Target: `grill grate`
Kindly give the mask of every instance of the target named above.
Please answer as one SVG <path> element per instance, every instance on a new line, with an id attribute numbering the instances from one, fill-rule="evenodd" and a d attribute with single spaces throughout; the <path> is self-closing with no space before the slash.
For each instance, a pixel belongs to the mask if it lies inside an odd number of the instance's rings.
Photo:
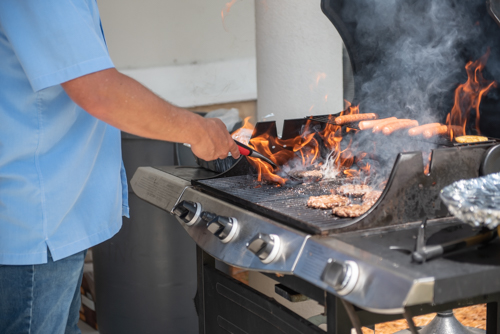
<path id="1" fill-rule="evenodd" d="M 257 181 L 252 175 L 239 176 L 193 181 L 201 188 L 215 196 L 227 200 L 280 222 L 291 227 L 297 228 L 312 234 L 326 234 L 330 231 L 343 227 L 352 223 L 355 219 L 347 218 L 339 218 L 333 215 L 330 210 L 325 210 L 308 208 L 306 204 L 309 197 L 314 196 L 330 194 L 330 190 L 341 184 L 345 184 L 345 178 L 342 182 L 335 180 L 280 187 Z"/>

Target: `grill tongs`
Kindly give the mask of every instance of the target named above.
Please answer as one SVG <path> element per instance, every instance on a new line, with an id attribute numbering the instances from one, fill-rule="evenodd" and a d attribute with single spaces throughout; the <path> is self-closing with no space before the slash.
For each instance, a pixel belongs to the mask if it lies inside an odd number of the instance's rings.
<path id="1" fill-rule="evenodd" d="M 491 230 L 487 229 L 481 230 L 478 234 L 468 237 L 436 245 L 425 245 L 425 232 L 426 220 L 425 218 L 419 229 L 417 240 L 416 250 L 412 254 L 412 260 L 418 263 L 422 263 L 431 259 L 462 249 L 488 242 L 497 236 L 497 229 Z"/>
<path id="2" fill-rule="evenodd" d="M 271 160 L 255 150 L 249 147 L 238 141 L 234 140 L 238 147 L 240 154 L 246 156 L 257 158 L 258 158 L 264 161 L 269 164 L 274 168 L 277 168 L 277 165 Z"/>
<path id="3" fill-rule="evenodd" d="M 415 247 L 414 251 L 409 250 L 398 246 L 391 246 L 390 249 L 405 252 L 403 253 L 410 254 L 413 261 L 420 264 L 435 258 L 466 248 L 489 242 L 497 236 L 497 229 L 491 230 L 485 228 L 478 233 L 472 236 L 435 245 L 426 245 L 426 235 L 427 218 L 424 218 L 419 228 Z"/>

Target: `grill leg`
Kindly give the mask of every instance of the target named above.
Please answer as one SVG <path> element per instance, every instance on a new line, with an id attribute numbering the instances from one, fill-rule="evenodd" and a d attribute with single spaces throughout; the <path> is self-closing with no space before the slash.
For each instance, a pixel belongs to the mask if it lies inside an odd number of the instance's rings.
<path id="1" fill-rule="evenodd" d="M 491 303 L 487 303 L 487 307 L 486 328 L 486 333 L 489 334 L 500 334 L 500 311 L 498 306 L 498 302 L 489 302 Z"/>
<path id="2" fill-rule="evenodd" d="M 196 246 L 197 266 L 197 293 L 195 299 L 196 310 L 197 310 L 199 321 L 199 333 L 203 334 L 207 333 L 205 323 L 205 302 L 204 298 L 205 294 L 204 287 L 204 278 L 205 274 L 204 269 L 208 266 L 215 269 L 215 260 L 213 257 L 209 256 L 198 246 Z"/>
<path id="3" fill-rule="evenodd" d="M 352 325 L 349 319 L 349 315 L 342 304 L 341 300 L 332 294 L 326 293 L 326 303 L 327 325 L 327 334 L 351 334 Z"/>

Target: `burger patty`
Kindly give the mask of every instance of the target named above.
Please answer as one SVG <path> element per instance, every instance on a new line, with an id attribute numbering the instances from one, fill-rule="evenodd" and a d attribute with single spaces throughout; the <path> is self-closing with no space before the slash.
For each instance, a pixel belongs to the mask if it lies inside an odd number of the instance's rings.
<path id="1" fill-rule="evenodd" d="M 382 193 L 383 192 L 378 190 L 374 190 L 367 193 L 363 196 L 363 201 L 365 202 L 372 201 L 373 203 L 373 204 L 378 200 Z"/>
<path id="2" fill-rule="evenodd" d="M 362 203 L 364 204 L 355 204 L 344 206 L 338 207 L 334 207 L 332 210 L 333 214 L 338 216 L 341 217 L 348 217 L 352 218 L 357 217 L 365 213 L 372 205 L 371 205 L 367 203 Z"/>
<path id="3" fill-rule="evenodd" d="M 308 207 L 322 209 L 329 209 L 335 207 L 348 205 L 350 202 L 349 198 L 339 195 L 324 195 L 320 196 L 312 196 L 308 198 L 307 205 Z"/>
<path id="4" fill-rule="evenodd" d="M 333 207 L 332 213 L 340 217 L 348 217 L 353 218 L 358 217 L 366 212 L 373 206 L 380 196 L 382 192 L 380 191 L 370 191 L 363 196 L 363 204 L 351 204 L 337 207 Z"/>
<path id="5" fill-rule="evenodd" d="M 368 192 L 372 191 L 372 187 L 371 187 L 367 185 L 356 185 L 348 184 L 350 185 L 345 185 L 341 186 L 336 189 L 336 193 L 340 195 L 356 197 L 361 197 L 368 193 Z"/>
<path id="6" fill-rule="evenodd" d="M 320 170 L 304 170 L 306 171 L 302 171 L 290 172 L 289 174 L 294 177 L 299 178 L 305 179 L 309 178 L 320 179 L 324 176 Z"/>

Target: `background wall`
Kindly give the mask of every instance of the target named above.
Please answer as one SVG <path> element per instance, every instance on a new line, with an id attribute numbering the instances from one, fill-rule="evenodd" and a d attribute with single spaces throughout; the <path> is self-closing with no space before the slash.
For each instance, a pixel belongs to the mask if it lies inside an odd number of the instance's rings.
<path id="1" fill-rule="evenodd" d="M 272 113 L 280 130 L 282 119 L 338 112 L 343 108 L 342 65 L 342 41 L 333 26 L 320 10 L 320 1 L 281 0 L 99 0 L 103 26 L 111 56 L 117 68 L 145 85 L 162 97 L 177 105 L 188 108 L 257 100 L 257 121 Z"/>
<path id="2" fill-rule="evenodd" d="M 250 58 L 255 57 L 255 16 L 253 0 L 237 0 L 230 9 L 230 13 L 226 13 L 226 4 L 229 0 L 100 0 L 99 5 L 103 26 L 111 56 L 117 68 L 122 69 L 156 67 L 193 64 L 200 64 L 231 59 Z M 226 17 L 223 22 L 221 16 L 222 9 Z"/>
<path id="3" fill-rule="evenodd" d="M 111 56 L 117 68 L 145 85 L 160 96 L 175 104 L 185 108 L 241 101 L 255 100 L 257 96 L 256 83 L 255 42 L 255 13 L 253 0 L 133 0 L 98 0 L 102 23 Z M 228 11 L 227 3 L 233 4 Z M 224 11 L 224 21 L 220 14 Z"/>

